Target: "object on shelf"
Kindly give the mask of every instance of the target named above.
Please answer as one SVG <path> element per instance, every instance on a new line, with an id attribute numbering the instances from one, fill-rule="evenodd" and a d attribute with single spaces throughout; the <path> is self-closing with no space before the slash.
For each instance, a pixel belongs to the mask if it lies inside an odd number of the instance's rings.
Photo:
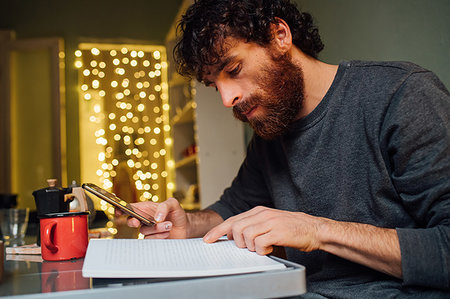
<path id="1" fill-rule="evenodd" d="M 196 210 L 200 209 L 199 194 L 199 189 L 197 184 L 194 184 L 190 185 L 188 190 L 184 199 L 180 201 L 180 205 L 186 210 Z"/>
<path id="2" fill-rule="evenodd" d="M 182 151 L 182 155 L 184 158 L 189 157 L 193 155 L 197 154 L 198 150 L 198 146 L 194 143 L 187 147 Z"/>
<path id="3" fill-rule="evenodd" d="M 185 197 L 185 195 L 183 191 L 179 190 L 173 192 L 173 197 L 179 201 L 182 201 Z"/>
<path id="4" fill-rule="evenodd" d="M 199 189 L 197 184 L 192 184 L 194 185 L 190 185 L 185 198 L 182 202 L 191 204 L 189 203 L 199 202 Z"/>

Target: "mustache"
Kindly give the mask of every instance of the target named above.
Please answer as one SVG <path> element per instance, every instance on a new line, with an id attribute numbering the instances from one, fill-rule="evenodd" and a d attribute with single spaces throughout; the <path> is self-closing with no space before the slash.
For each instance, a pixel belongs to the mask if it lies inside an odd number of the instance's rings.
<path id="1" fill-rule="evenodd" d="M 232 109 L 233 109 L 233 113 L 236 118 L 242 121 L 247 122 L 248 122 L 248 118 L 244 114 L 251 110 L 254 106 L 259 105 L 261 105 L 261 101 L 262 101 L 260 97 L 255 95 L 250 95 L 247 99 L 239 101 Z"/>

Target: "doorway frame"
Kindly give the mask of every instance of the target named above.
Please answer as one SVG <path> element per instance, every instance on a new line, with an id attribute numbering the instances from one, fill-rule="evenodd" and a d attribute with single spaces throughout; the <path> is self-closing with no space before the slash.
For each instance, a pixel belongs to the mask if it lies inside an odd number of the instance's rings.
<path id="1" fill-rule="evenodd" d="M 66 135 L 65 83 L 64 71 L 65 67 L 64 62 L 64 41 L 60 38 L 38 38 L 16 39 L 13 31 L 4 30 L 0 30 L 0 137 L 0 193 L 12 193 L 11 166 L 11 83 L 11 55 L 13 51 L 48 50 L 50 54 L 51 86 L 51 112 L 52 142 L 51 146 L 52 152 L 52 172 L 56 178 L 63 186 L 67 185 Z"/>

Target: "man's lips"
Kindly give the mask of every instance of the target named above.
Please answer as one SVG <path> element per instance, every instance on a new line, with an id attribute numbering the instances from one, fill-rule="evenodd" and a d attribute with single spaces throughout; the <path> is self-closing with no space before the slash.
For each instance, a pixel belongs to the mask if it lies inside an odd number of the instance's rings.
<path id="1" fill-rule="evenodd" d="M 257 109 L 258 107 L 259 106 L 255 105 L 245 112 L 242 113 L 246 116 L 247 120 L 248 119 L 252 116 Z"/>

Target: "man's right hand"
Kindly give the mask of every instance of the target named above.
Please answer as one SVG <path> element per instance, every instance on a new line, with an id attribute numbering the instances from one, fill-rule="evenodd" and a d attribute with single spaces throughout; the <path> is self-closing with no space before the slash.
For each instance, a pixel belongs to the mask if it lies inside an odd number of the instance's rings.
<path id="1" fill-rule="evenodd" d="M 186 213 L 175 198 L 170 198 L 161 203 L 156 203 L 149 201 L 130 204 L 133 206 L 153 216 L 157 223 L 153 226 L 140 225 L 143 224 L 135 218 L 129 217 L 127 224 L 131 227 L 140 227 L 140 232 L 144 235 L 146 239 L 163 239 L 167 238 L 174 239 L 178 239 L 187 238 L 188 225 L 189 225 Z M 116 214 L 122 214 L 120 211 L 116 210 Z"/>

